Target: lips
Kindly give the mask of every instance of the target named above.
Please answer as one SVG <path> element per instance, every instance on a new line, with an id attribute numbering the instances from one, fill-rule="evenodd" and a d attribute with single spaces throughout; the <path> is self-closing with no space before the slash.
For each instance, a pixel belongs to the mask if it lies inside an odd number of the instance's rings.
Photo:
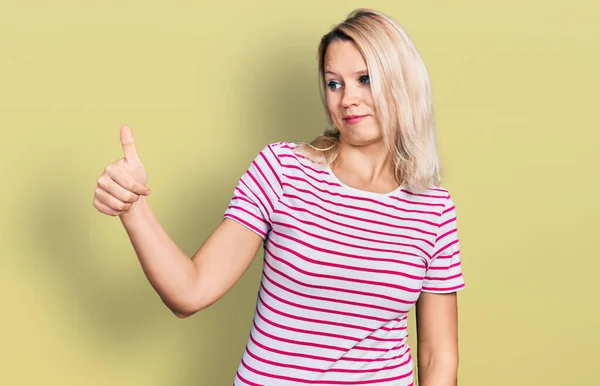
<path id="1" fill-rule="evenodd" d="M 346 123 L 350 124 L 354 124 L 359 122 L 364 119 L 368 115 L 348 115 L 350 116 L 343 117 L 343 119 Z"/>

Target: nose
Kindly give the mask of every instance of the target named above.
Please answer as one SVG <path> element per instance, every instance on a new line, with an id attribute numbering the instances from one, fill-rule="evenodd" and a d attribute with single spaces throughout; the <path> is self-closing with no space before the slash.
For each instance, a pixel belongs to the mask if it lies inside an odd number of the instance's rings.
<path id="1" fill-rule="evenodd" d="M 342 99 L 342 103 L 343 107 L 347 108 L 353 105 L 358 105 L 360 102 L 360 89 L 357 87 L 345 87 L 344 92 Z"/>

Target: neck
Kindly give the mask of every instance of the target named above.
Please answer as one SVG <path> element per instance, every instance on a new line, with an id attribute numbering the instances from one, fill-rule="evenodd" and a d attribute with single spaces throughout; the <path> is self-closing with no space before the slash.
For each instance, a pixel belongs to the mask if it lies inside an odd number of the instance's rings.
<path id="1" fill-rule="evenodd" d="M 384 181 L 388 180 L 395 181 L 395 177 L 393 161 L 383 143 L 384 142 L 362 146 L 356 146 L 345 143 L 340 139 L 338 155 L 330 167 L 332 170 L 336 170 L 347 175 L 353 175 L 359 180 L 367 184 L 377 183 L 377 181 Z"/>

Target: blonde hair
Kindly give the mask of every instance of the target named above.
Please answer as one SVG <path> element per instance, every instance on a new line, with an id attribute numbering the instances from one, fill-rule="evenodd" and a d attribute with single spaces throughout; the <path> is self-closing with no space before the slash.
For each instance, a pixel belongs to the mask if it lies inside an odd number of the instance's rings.
<path id="1" fill-rule="evenodd" d="M 384 142 L 392 158 L 396 180 L 405 184 L 412 191 L 424 191 L 432 185 L 439 186 L 441 180 L 439 160 L 436 147 L 433 103 L 428 74 L 423 61 L 410 38 L 398 23 L 390 17 L 378 11 L 362 8 L 351 12 L 343 22 L 333 27 L 331 31 L 322 37 L 318 49 L 318 62 L 319 82 L 321 99 L 325 109 L 328 126 L 324 132 L 309 143 L 299 142 L 296 149 L 310 156 L 315 156 L 329 165 L 337 157 L 340 131 L 334 126 L 327 108 L 324 74 L 324 61 L 326 51 L 330 43 L 337 40 L 352 41 L 361 53 L 367 65 L 376 113 L 383 131 Z"/>

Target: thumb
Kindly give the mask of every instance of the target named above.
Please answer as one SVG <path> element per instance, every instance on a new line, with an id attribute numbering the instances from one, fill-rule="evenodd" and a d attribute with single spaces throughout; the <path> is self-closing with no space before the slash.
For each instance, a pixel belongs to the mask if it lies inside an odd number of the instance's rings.
<path id="1" fill-rule="evenodd" d="M 126 161 L 129 163 L 141 162 L 136 150 L 133 134 L 131 128 L 126 125 L 121 128 L 120 133 L 120 138 Z"/>

